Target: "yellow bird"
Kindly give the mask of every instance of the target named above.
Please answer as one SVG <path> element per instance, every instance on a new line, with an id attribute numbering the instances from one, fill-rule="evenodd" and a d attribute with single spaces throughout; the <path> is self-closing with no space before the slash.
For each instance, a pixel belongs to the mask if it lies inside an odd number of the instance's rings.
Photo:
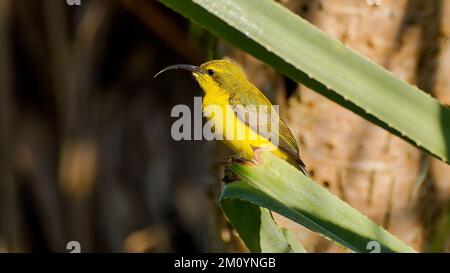
<path id="1" fill-rule="evenodd" d="M 227 60 L 213 60 L 198 66 L 179 64 L 168 66 L 155 75 L 155 77 L 168 70 L 179 69 L 191 71 L 196 80 L 205 93 L 202 108 L 206 118 L 213 121 L 215 134 L 221 135 L 227 146 L 237 153 L 235 160 L 260 163 L 258 152 L 262 150 L 269 150 L 276 156 L 287 161 L 308 176 L 305 165 L 301 159 L 296 141 L 289 129 L 279 116 L 268 99 L 253 84 L 249 82 L 245 74 L 239 66 Z M 213 106 L 224 114 L 209 113 L 210 106 Z"/>

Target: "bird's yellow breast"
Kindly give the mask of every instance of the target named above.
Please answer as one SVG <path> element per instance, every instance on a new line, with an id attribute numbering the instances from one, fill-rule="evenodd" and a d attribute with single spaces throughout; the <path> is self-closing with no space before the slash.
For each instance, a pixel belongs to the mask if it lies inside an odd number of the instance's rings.
<path id="1" fill-rule="evenodd" d="M 254 148 L 260 148 L 272 151 L 277 156 L 283 159 L 288 159 L 287 155 L 282 152 L 267 139 L 258 134 L 238 118 L 234 113 L 229 103 L 229 95 L 225 92 L 220 92 L 220 90 L 216 90 L 216 92 L 210 92 L 206 93 L 203 102 L 203 111 L 208 120 L 212 123 L 216 135 L 221 135 L 226 145 L 239 155 L 242 158 L 249 160 L 254 157 Z"/>

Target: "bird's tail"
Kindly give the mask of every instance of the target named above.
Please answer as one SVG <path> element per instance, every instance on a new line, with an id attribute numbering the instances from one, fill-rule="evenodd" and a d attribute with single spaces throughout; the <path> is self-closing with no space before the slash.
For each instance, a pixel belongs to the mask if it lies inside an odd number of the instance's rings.
<path id="1" fill-rule="evenodd" d="M 299 170 L 303 172 L 306 176 L 310 177 L 310 175 L 306 168 L 306 167 L 305 163 L 301 160 L 300 155 L 299 153 L 298 156 L 295 158 L 296 164 L 297 162 L 296 166 Z"/>

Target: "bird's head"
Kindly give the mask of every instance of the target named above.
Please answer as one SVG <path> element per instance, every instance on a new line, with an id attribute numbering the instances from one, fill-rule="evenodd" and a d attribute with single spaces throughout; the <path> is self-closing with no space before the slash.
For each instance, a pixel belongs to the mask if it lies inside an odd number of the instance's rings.
<path id="1" fill-rule="evenodd" d="M 177 69 L 181 69 L 191 71 L 194 77 L 204 91 L 207 92 L 215 86 L 224 89 L 228 86 L 233 86 L 243 81 L 247 80 L 245 75 L 241 68 L 236 64 L 227 60 L 214 60 L 205 63 L 199 66 L 188 65 L 184 64 L 178 64 L 169 66 L 165 68 L 155 75 L 155 77 L 164 72 L 170 70 Z"/>

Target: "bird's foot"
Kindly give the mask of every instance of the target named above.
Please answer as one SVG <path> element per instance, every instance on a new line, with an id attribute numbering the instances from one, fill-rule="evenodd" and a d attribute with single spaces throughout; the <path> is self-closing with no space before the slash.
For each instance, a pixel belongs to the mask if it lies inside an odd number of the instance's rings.
<path id="1" fill-rule="evenodd" d="M 227 167 L 235 163 L 242 164 L 243 164 L 248 161 L 246 159 L 242 157 L 242 154 L 236 154 L 231 157 L 226 161 L 224 161 L 220 162 L 221 165 L 225 167 Z"/>
<path id="2" fill-rule="evenodd" d="M 233 164 L 246 164 L 247 160 L 243 157 L 242 153 L 235 155 L 231 157 L 226 161 L 220 162 L 220 163 L 224 168 L 224 175 L 222 179 L 222 181 L 226 183 L 226 184 L 234 181 L 241 180 L 239 176 L 233 172 L 231 171 L 230 166 Z"/>
<path id="3" fill-rule="evenodd" d="M 253 157 L 249 160 L 244 158 L 239 154 L 232 157 L 231 157 L 227 163 L 230 165 L 234 163 L 247 166 L 255 166 L 260 165 L 263 161 L 260 155 L 260 153 L 264 151 L 268 151 L 267 149 L 260 147 L 251 146 L 251 147 L 253 151 Z"/>
<path id="4" fill-rule="evenodd" d="M 230 170 L 229 166 L 228 166 L 224 168 L 224 175 L 222 179 L 222 181 L 226 184 L 236 181 L 241 180 L 239 176 Z"/>
<path id="5" fill-rule="evenodd" d="M 260 147 L 256 147 L 252 146 L 253 151 L 254 153 L 253 157 L 249 160 L 245 159 L 242 155 L 243 154 L 238 154 L 233 156 L 228 160 L 220 163 L 224 168 L 224 176 L 222 179 L 225 183 L 229 183 L 234 181 L 241 180 L 240 177 L 233 172 L 231 171 L 230 166 L 233 164 L 238 164 L 246 166 L 256 166 L 260 165 L 263 161 L 260 155 L 261 152 L 266 151 L 266 149 Z"/>
<path id="6" fill-rule="evenodd" d="M 262 147 L 259 147 L 251 146 L 253 150 L 253 158 L 251 159 L 252 165 L 256 166 L 262 164 L 263 162 L 262 158 L 261 157 L 261 152 L 267 151 L 269 150 Z"/>

